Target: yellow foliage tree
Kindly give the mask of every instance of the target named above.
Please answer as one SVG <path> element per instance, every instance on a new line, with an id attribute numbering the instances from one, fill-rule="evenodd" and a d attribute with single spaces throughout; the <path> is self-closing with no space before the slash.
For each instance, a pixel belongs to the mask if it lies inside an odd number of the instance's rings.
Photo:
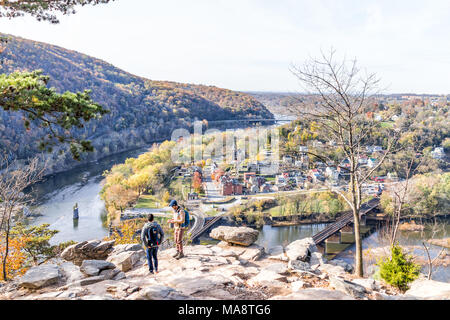
<path id="1" fill-rule="evenodd" d="M 8 256 L 6 260 L 6 267 L 5 267 L 8 280 L 18 276 L 22 275 L 28 270 L 28 266 L 26 264 L 27 257 L 23 249 L 28 241 L 26 237 L 15 237 L 10 239 L 8 245 L 9 251 Z M 0 243 L 0 257 L 2 261 L 6 250 L 5 243 Z M 3 266 L 4 265 L 0 264 L 0 280 L 4 280 L 3 277 Z"/>
<path id="2" fill-rule="evenodd" d="M 115 240 L 115 245 L 124 244 L 131 244 L 140 243 L 139 237 L 140 236 L 136 234 L 136 230 L 140 229 L 142 223 L 141 221 L 129 220 L 130 221 L 125 221 L 121 223 L 121 224 L 117 229 L 113 231 L 111 236 L 104 239 L 104 240 L 108 241 Z"/>

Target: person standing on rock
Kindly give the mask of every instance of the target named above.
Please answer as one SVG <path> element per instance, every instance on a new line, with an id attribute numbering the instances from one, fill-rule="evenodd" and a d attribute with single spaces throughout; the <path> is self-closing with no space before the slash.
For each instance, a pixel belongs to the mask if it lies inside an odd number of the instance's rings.
<path id="1" fill-rule="evenodd" d="M 141 242 L 145 245 L 146 249 L 149 271 L 152 275 L 154 270 L 158 274 L 158 263 L 157 254 L 159 245 L 161 244 L 164 237 L 164 233 L 161 227 L 154 219 L 153 214 L 149 214 L 148 218 L 148 222 L 143 226 L 141 233 Z M 152 266 L 154 261 L 154 267 Z"/>
<path id="2" fill-rule="evenodd" d="M 182 208 L 178 205 L 176 200 L 171 200 L 169 205 L 174 211 L 173 219 L 168 220 L 168 223 L 174 223 L 174 236 L 176 245 L 177 253 L 173 257 L 177 260 L 184 257 L 183 250 L 183 237 L 185 225 L 185 218 L 188 214 L 186 210 Z"/>

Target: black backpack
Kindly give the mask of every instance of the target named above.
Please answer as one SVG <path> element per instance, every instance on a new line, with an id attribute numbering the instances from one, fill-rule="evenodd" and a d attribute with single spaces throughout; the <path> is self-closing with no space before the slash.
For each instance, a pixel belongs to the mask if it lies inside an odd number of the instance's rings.
<path id="1" fill-rule="evenodd" d="M 159 245 L 160 243 L 159 234 L 157 226 L 154 224 L 152 224 L 147 230 L 147 245 L 150 247 L 154 247 Z"/>

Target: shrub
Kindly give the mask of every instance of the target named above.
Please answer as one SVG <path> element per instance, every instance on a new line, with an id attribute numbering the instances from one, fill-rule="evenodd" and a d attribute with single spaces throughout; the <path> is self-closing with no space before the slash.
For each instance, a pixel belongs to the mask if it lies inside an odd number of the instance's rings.
<path id="1" fill-rule="evenodd" d="M 420 265 L 413 263 L 413 257 L 405 254 L 402 249 L 398 244 L 393 245 L 391 248 L 391 256 L 392 257 L 380 260 L 377 264 L 380 268 L 380 277 L 388 283 L 394 286 L 403 291 L 406 291 L 408 288 L 408 284 L 418 278 L 420 269 Z"/>

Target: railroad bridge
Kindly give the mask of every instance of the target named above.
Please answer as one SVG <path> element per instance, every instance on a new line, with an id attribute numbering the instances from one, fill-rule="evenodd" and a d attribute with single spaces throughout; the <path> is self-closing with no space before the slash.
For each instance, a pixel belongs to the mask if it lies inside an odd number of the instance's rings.
<path id="1" fill-rule="evenodd" d="M 352 211 L 347 211 L 341 215 L 338 219 L 316 234 L 312 237 L 316 244 L 317 245 L 322 248 L 325 254 L 332 255 L 337 254 L 355 242 L 355 238 L 353 228 L 351 225 L 354 219 Z M 374 198 L 363 204 L 360 210 L 360 230 L 361 236 L 364 236 L 370 232 L 371 227 L 366 224 L 366 219 L 369 213 L 376 209 L 380 202 L 379 198 Z"/>

